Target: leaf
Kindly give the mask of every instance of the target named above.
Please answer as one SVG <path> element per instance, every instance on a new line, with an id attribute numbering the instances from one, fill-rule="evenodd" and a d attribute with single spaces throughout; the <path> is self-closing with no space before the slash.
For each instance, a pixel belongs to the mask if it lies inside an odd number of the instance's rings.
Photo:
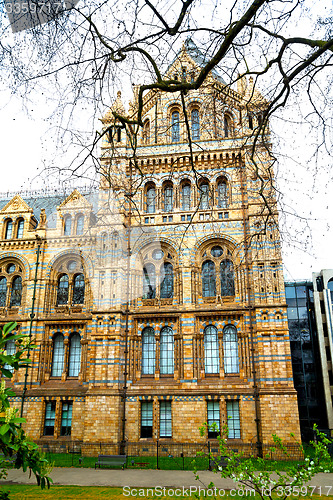
<path id="1" fill-rule="evenodd" d="M 4 336 L 8 336 L 6 335 L 11 332 L 11 331 L 17 327 L 17 323 L 15 322 L 9 322 L 3 326 L 3 332 Z"/>
<path id="2" fill-rule="evenodd" d="M 5 434 L 9 431 L 10 427 L 10 425 L 9 424 L 5 424 L 1 426 L 0 429 L 0 435 L 4 436 L 4 434 Z"/>

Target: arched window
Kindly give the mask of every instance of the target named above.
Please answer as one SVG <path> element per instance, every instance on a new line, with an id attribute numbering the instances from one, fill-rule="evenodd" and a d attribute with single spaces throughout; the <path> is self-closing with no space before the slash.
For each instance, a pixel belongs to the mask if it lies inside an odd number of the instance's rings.
<path id="1" fill-rule="evenodd" d="M 199 111 L 198 109 L 194 109 L 191 113 L 192 136 L 192 140 L 199 140 L 200 138 L 200 128 L 199 115 Z"/>
<path id="2" fill-rule="evenodd" d="M 156 344 L 154 330 L 150 327 L 146 327 L 142 333 L 142 375 L 151 375 L 155 373 L 155 356 Z"/>
<path id="3" fill-rule="evenodd" d="M 160 336 L 160 373 L 165 375 L 174 373 L 174 337 L 172 328 L 168 327 L 164 327 L 161 331 Z"/>
<path id="4" fill-rule="evenodd" d="M 155 211 L 155 201 L 156 197 L 155 188 L 154 186 L 149 186 L 146 192 L 146 213 L 154 213 Z"/>
<path id="5" fill-rule="evenodd" d="M 73 286 L 73 298 L 72 303 L 75 304 L 83 304 L 84 302 L 85 288 L 85 284 L 84 275 L 81 273 L 74 277 Z"/>
<path id="6" fill-rule="evenodd" d="M 172 211 L 173 207 L 173 187 L 171 184 L 167 184 L 164 188 L 163 190 L 164 204 L 164 211 L 167 212 Z"/>
<path id="7" fill-rule="evenodd" d="M 149 119 L 148 119 L 144 121 L 143 128 L 143 143 L 145 144 L 149 144 L 150 140 L 150 123 Z"/>
<path id="8" fill-rule="evenodd" d="M 191 185 L 188 183 L 182 185 L 181 194 L 182 197 L 181 202 L 182 206 L 182 210 L 190 210 L 191 200 Z"/>
<path id="9" fill-rule="evenodd" d="M 156 296 L 156 276 L 155 267 L 153 264 L 149 263 L 143 268 L 143 298 L 146 299 L 154 299 Z"/>
<path id="10" fill-rule="evenodd" d="M 8 220 L 7 220 L 6 224 L 5 239 L 10 239 L 12 238 L 13 224 L 12 220 L 10 219 Z"/>
<path id="11" fill-rule="evenodd" d="M 205 182 L 201 184 L 199 188 L 199 193 L 200 201 L 199 208 L 205 210 L 210 208 L 210 204 L 209 187 L 209 183 L 207 182 Z"/>
<path id="12" fill-rule="evenodd" d="M 59 305 L 63 305 L 68 303 L 69 289 L 69 280 L 68 275 L 64 274 L 58 280 L 57 295 L 57 299 L 56 304 Z"/>
<path id="13" fill-rule="evenodd" d="M 17 226 L 17 237 L 18 239 L 23 237 L 24 223 L 24 219 L 20 218 L 18 221 Z"/>
<path id="14" fill-rule="evenodd" d="M 211 261 L 205 261 L 202 266 L 202 297 L 212 297 L 216 296 L 216 275 L 215 264 Z"/>
<path id="15" fill-rule="evenodd" d="M 210 325 L 205 328 L 204 333 L 204 340 L 205 362 L 205 374 L 219 374 L 219 348 L 218 335 L 216 327 Z"/>
<path id="16" fill-rule="evenodd" d="M 227 184 L 225 180 L 220 180 L 218 183 L 217 187 L 218 195 L 218 207 L 221 208 L 227 208 L 228 204 L 228 197 L 227 188 Z"/>
<path id="17" fill-rule="evenodd" d="M 238 341 L 238 337 L 236 328 L 232 325 L 229 325 L 224 328 L 223 335 L 224 360 L 224 370 L 226 374 L 239 373 L 239 362 Z"/>
<path id="18" fill-rule="evenodd" d="M 71 377 L 76 377 L 79 375 L 81 363 L 81 349 L 80 334 L 75 334 L 70 337 L 69 356 L 69 360 L 68 375 Z"/>
<path id="19" fill-rule="evenodd" d="M 234 269 L 232 261 L 228 259 L 226 259 L 221 262 L 220 267 L 221 292 L 221 296 L 231 296 L 235 295 L 234 276 Z"/>
<path id="20" fill-rule="evenodd" d="M 161 270 L 161 277 L 162 279 L 160 289 L 160 297 L 163 298 L 173 298 L 174 284 L 173 268 L 172 264 L 167 262 L 162 265 Z"/>
<path id="21" fill-rule="evenodd" d="M 22 293 L 22 280 L 21 276 L 15 276 L 12 282 L 11 293 L 10 303 L 10 307 L 16 307 L 21 305 Z"/>
<path id="22" fill-rule="evenodd" d="M 64 224 L 64 234 L 65 236 L 69 236 L 71 235 L 71 231 L 72 219 L 70 215 L 69 215 L 65 217 Z"/>
<path id="23" fill-rule="evenodd" d="M 51 372 L 51 376 L 58 377 L 60 377 L 62 374 L 64 366 L 64 339 L 62 334 L 57 334 L 54 338 L 53 345 L 52 368 Z"/>
<path id="24" fill-rule="evenodd" d="M 253 130 L 254 126 L 253 128 L 253 118 L 252 114 L 248 114 L 248 118 L 249 128 L 251 130 Z"/>
<path id="25" fill-rule="evenodd" d="M 0 307 L 4 307 L 6 306 L 7 290 L 7 280 L 5 277 L 1 277 L 0 280 Z"/>
<path id="26" fill-rule="evenodd" d="M 179 142 L 180 140 L 180 134 L 179 117 L 179 113 L 178 111 L 174 111 L 172 114 L 171 123 L 172 121 L 172 142 Z"/>
<path id="27" fill-rule="evenodd" d="M 76 235 L 81 235 L 83 234 L 84 224 L 84 217 L 83 215 L 79 215 L 77 218 L 76 229 Z"/>
<path id="28" fill-rule="evenodd" d="M 229 115 L 227 114 L 225 114 L 224 117 L 224 135 L 226 139 L 232 135 L 232 121 Z"/>

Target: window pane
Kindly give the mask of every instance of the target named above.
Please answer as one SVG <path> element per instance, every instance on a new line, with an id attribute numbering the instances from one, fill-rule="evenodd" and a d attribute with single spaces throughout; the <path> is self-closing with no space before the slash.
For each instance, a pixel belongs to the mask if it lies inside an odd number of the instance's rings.
<path id="1" fill-rule="evenodd" d="M 204 210 L 210 208 L 209 186 L 209 184 L 208 183 L 204 183 L 200 185 L 198 194 L 199 196 L 200 202 L 199 207 Z"/>
<path id="2" fill-rule="evenodd" d="M 172 142 L 179 142 L 180 138 L 179 127 L 179 112 L 176 111 L 172 113 Z"/>
<path id="3" fill-rule="evenodd" d="M 239 406 L 239 402 L 237 401 L 229 401 L 226 403 L 227 411 L 227 416 L 228 434 L 228 438 L 233 439 L 240 439 L 241 435 L 240 434 L 240 425 Z"/>
<path id="4" fill-rule="evenodd" d="M 186 184 L 182 186 L 182 210 L 190 210 L 190 204 L 191 192 L 191 188 L 190 184 Z"/>
<path id="5" fill-rule="evenodd" d="M 212 297 L 216 296 L 216 279 L 215 264 L 211 261 L 205 261 L 202 266 L 202 297 Z"/>
<path id="6" fill-rule="evenodd" d="M 71 234 L 71 227 L 72 221 L 71 216 L 67 216 L 65 219 L 64 226 L 64 235 L 66 236 L 70 236 Z"/>
<path id="7" fill-rule="evenodd" d="M 13 280 L 12 285 L 11 297 L 10 302 L 10 307 L 16 307 L 21 305 L 22 293 L 22 279 L 20 276 L 16 276 Z"/>
<path id="8" fill-rule="evenodd" d="M 173 296 L 173 267 L 171 263 L 164 263 L 161 269 L 161 280 L 162 278 L 160 289 L 160 297 L 163 298 L 172 298 Z"/>
<path id="9" fill-rule="evenodd" d="M 228 204 L 227 191 L 227 185 L 225 181 L 220 181 L 218 184 L 218 207 L 223 208 L 227 208 Z"/>
<path id="10" fill-rule="evenodd" d="M 67 275 L 63 275 L 59 278 L 58 282 L 57 295 L 57 305 L 63 305 L 68 303 L 69 282 L 68 276 Z"/>
<path id="11" fill-rule="evenodd" d="M 193 110 L 191 114 L 192 134 L 192 140 L 199 140 L 200 138 L 200 129 L 199 116 L 199 112 L 196 108 L 195 110 Z"/>
<path id="12" fill-rule="evenodd" d="M 44 435 L 54 436 L 55 413 L 55 403 L 49 401 L 46 405 L 45 416 L 44 431 Z"/>
<path id="13" fill-rule="evenodd" d="M 214 326 L 209 326 L 205 328 L 204 337 L 205 362 L 205 374 L 219 374 L 219 346 L 217 330 Z"/>
<path id="14" fill-rule="evenodd" d="M 236 328 L 232 326 L 228 326 L 224 329 L 223 336 L 224 358 L 224 370 L 226 374 L 231 373 L 239 373 L 239 361 L 238 342 L 238 338 Z"/>
<path id="15" fill-rule="evenodd" d="M 23 236 L 24 224 L 24 220 L 22 219 L 20 219 L 18 223 L 17 230 L 17 238 L 22 238 Z"/>
<path id="16" fill-rule="evenodd" d="M 231 296 L 235 295 L 234 278 L 234 270 L 232 261 L 231 261 L 227 259 L 221 262 L 220 268 L 221 290 L 221 295 L 224 296 Z"/>
<path id="17" fill-rule="evenodd" d="M 172 211 L 173 207 L 173 187 L 171 186 L 166 186 L 164 189 L 164 211 Z"/>
<path id="18" fill-rule="evenodd" d="M 161 330 L 160 339 L 160 374 L 174 374 L 174 337 L 172 328 L 166 327 Z"/>
<path id="19" fill-rule="evenodd" d="M 151 438 L 152 436 L 153 424 L 153 403 L 150 401 L 143 401 L 141 404 L 141 437 L 144 438 Z"/>
<path id="20" fill-rule="evenodd" d="M 7 223 L 6 228 L 5 239 L 11 239 L 12 237 L 13 224 L 12 220 L 8 220 Z"/>
<path id="21" fill-rule="evenodd" d="M 5 277 L 1 277 L 3 278 L 0 278 L 0 307 L 4 307 L 6 306 L 7 288 L 7 280 Z"/>
<path id="22" fill-rule="evenodd" d="M 150 375 L 155 373 L 155 352 L 156 344 L 154 330 L 149 327 L 143 330 L 142 335 L 142 374 L 146 375 Z"/>
<path id="23" fill-rule="evenodd" d="M 73 290 L 73 304 L 84 304 L 85 284 L 84 276 L 83 274 L 79 274 L 74 277 Z"/>
<path id="24" fill-rule="evenodd" d="M 155 211 L 155 200 L 156 198 L 155 187 L 151 187 L 147 189 L 146 198 L 146 213 L 154 213 Z"/>
<path id="25" fill-rule="evenodd" d="M 208 434 L 208 438 L 215 438 L 219 435 L 220 427 L 220 417 L 219 402 L 217 401 L 210 401 L 208 402 L 207 403 L 207 414 Z"/>
<path id="26" fill-rule="evenodd" d="M 79 375 L 81 362 L 81 347 L 80 336 L 79 334 L 75 334 L 71 337 L 70 341 L 69 364 L 68 376 L 76 377 Z"/>
<path id="27" fill-rule="evenodd" d="M 152 299 L 156 297 L 156 278 L 155 267 L 153 264 L 149 263 L 143 268 L 143 298 L 146 299 Z"/>
<path id="28" fill-rule="evenodd" d="M 71 435 L 72 415 L 72 402 L 66 402 L 68 403 L 63 403 L 62 408 L 61 430 L 61 435 L 64 436 Z"/>
<path id="29" fill-rule="evenodd" d="M 59 377 L 62 375 L 64 364 L 64 340 L 62 334 L 58 335 L 54 338 L 53 348 L 53 352 L 52 367 L 51 376 Z"/>
<path id="30" fill-rule="evenodd" d="M 81 235 L 83 234 L 84 224 L 84 217 L 83 215 L 79 215 L 77 218 L 76 235 Z"/>
<path id="31" fill-rule="evenodd" d="M 161 438 L 172 437 L 172 422 L 171 405 L 171 401 L 161 401 L 160 404 L 160 436 Z"/>

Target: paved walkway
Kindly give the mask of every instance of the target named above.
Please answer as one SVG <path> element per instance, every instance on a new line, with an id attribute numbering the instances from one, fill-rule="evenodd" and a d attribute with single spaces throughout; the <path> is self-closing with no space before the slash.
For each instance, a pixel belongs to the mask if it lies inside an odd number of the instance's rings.
<path id="1" fill-rule="evenodd" d="M 198 481 L 196 481 L 193 472 L 188 471 L 150 470 L 146 470 L 130 469 L 120 470 L 81 468 L 58 468 L 54 467 L 51 474 L 54 484 L 61 485 L 104 486 L 124 487 L 122 486 L 149 488 L 157 486 L 175 488 L 203 487 L 213 481 L 216 488 L 221 488 L 228 490 L 235 488 L 235 483 L 230 479 L 222 479 L 219 474 L 208 471 L 200 471 L 199 474 L 202 484 Z M 333 473 L 320 473 L 315 476 L 309 484 L 321 489 L 317 489 L 317 493 L 321 493 L 324 497 L 328 494 L 333 495 Z M 35 484 L 34 477 L 29 478 L 29 473 L 24 473 L 20 470 L 9 470 L 6 483 Z"/>

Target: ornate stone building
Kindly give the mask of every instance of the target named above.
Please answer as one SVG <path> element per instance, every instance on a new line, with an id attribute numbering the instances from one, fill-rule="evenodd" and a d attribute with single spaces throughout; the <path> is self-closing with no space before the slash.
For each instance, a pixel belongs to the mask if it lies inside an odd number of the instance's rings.
<path id="1" fill-rule="evenodd" d="M 212 72 L 204 86 L 185 95 L 183 104 L 180 96 L 152 90 L 143 95 L 143 128 L 124 127 L 111 111 L 125 113 L 120 94 L 102 120 L 104 133 L 101 157 L 102 172 L 100 190 L 87 196 L 75 191 L 66 198 L 38 196 L 30 199 L 18 196 L 1 202 L 0 321 L 16 320 L 21 331 L 28 333 L 32 314 L 31 333 L 37 348 L 31 352 L 32 364 L 25 383 L 24 373 L 15 373 L 12 381 L 20 408 L 22 399 L 27 431 L 37 441 L 96 443 L 114 443 L 114 453 L 122 441 L 147 443 L 155 441 L 199 443 L 213 438 L 226 422 L 231 443 L 269 443 L 273 432 L 291 443 L 291 431 L 299 438 L 297 399 L 293 384 L 276 206 L 269 153 L 269 132 L 259 135 L 253 156 L 254 133 L 261 125 L 266 102 L 250 81 L 242 79 L 235 90 L 228 88 L 217 73 Z M 191 40 L 187 40 L 168 70 L 171 78 L 191 81 L 203 62 L 203 57 Z M 136 86 L 127 116 L 131 118 L 136 112 L 138 90 Z M 204 421 L 217 427 L 201 437 L 198 428 Z"/>

